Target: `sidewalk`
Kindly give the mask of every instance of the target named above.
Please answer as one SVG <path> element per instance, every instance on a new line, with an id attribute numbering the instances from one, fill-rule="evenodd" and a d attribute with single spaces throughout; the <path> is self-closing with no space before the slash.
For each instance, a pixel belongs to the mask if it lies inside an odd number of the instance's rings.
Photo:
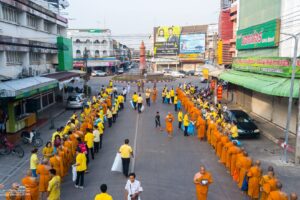
<path id="1" fill-rule="evenodd" d="M 30 145 L 24 145 L 20 143 L 25 152 L 25 156 L 21 159 L 14 155 L 0 156 L 0 183 L 5 184 L 5 188 L 9 187 L 14 182 L 20 182 L 22 177 L 24 176 L 29 165 L 30 152 L 34 146 Z M 55 129 L 50 130 L 50 119 L 51 113 L 54 120 L 55 128 L 62 126 L 66 124 L 66 120 L 70 117 L 72 111 L 66 111 L 65 107 L 61 104 L 55 104 L 39 114 L 39 119 L 44 119 L 44 123 L 36 125 L 34 128 L 39 131 L 43 140 L 44 144 L 40 149 L 41 150 L 47 141 L 48 141 Z"/>

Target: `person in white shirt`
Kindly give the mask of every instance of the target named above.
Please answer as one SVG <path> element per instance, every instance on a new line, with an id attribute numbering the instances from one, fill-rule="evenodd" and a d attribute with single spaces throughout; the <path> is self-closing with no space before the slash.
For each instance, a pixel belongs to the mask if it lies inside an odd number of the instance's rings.
<path id="1" fill-rule="evenodd" d="M 140 181 L 136 180 L 136 176 L 135 173 L 130 173 L 129 176 L 129 180 L 127 180 L 127 182 L 125 186 L 125 197 L 127 197 L 126 200 L 141 200 L 140 195 L 142 193 L 143 189 L 141 186 L 141 185 Z"/>
<path id="2" fill-rule="evenodd" d="M 122 93 L 122 94 L 124 98 L 125 103 L 126 102 L 127 90 L 124 86 Z"/>
<path id="3" fill-rule="evenodd" d="M 98 153 L 99 152 L 100 138 L 100 133 L 96 124 L 94 127 L 93 133 L 94 137 L 94 153 Z"/>

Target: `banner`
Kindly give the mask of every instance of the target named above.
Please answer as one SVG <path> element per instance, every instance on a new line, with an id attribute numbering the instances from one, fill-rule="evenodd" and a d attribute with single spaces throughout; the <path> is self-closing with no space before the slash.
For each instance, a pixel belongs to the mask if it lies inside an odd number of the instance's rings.
<path id="1" fill-rule="evenodd" d="M 161 26 L 163 27 L 158 27 L 156 32 L 155 34 L 154 51 L 154 55 L 164 56 L 169 55 L 178 55 L 179 51 L 179 40 L 181 32 L 181 27 L 179 26 L 174 26 L 170 27 L 166 26 Z"/>
<path id="2" fill-rule="evenodd" d="M 180 54 L 187 54 L 204 53 L 205 51 L 205 34 L 201 33 L 199 34 L 193 34 L 181 35 L 180 38 Z"/>
<path id="3" fill-rule="evenodd" d="M 280 34 L 280 21 L 279 19 L 275 19 L 262 24 L 257 25 L 249 27 L 245 29 L 239 30 L 237 32 L 236 46 L 237 50 L 254 49 L 259 48 L 274 47 L 278 46 L 279 42 Z"/>
<path id="4" fill-rule="evenodd" d="M 241 58 L 234 58 L 232 66 L 234 70 L 247 71 L 257 73 L 287 77 L 291 77 L 292 71 L 292 61 L 290 58 L 282 57 L 245 57 Z M 297 63 L 296 72 L 296 76 L 300 78 L 300 60 L 298 60 Z"/>

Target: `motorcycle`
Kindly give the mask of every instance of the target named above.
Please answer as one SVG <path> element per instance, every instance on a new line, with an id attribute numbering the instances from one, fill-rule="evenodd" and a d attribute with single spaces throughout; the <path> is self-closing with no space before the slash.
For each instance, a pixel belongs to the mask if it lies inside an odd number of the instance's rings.
<path id="1" fill-rule="evenodd" d="M 24 131 L 21 133 L 21 137 L 24 144 L 31 144 L 35 147 L 37 147 L 37 148 L 42 146 L 43 145 L 43 141 L 40 137 L 40 133 L 35 130 L 33 130 L 29 132 L 28 131 Z"/>

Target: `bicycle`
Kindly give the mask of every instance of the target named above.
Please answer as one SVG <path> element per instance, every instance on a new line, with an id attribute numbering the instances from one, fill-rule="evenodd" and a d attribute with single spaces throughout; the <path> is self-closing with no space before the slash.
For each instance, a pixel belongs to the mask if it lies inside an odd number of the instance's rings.
<path id="1" fill-rule="evenodd" d="M 29 132 L 28 131 L 24 131 L 21 133 L 21 137 L 24 144 L 31 144 L 35 147 L 37 147 L 37 148 L 42 146 L 43 145 L 43 141 L 40 136 L 40 133 L 35 130 L 33 130 Z"/>
<path id="2" fill-rule="evenodd" d="M 8 141 L 7 137 L 3 135 L 2 137 L 1 135 L 0 142 L 0 155 L 7 155 L 12 154 L 16 155 L 20 158 L 23 158 L 24 156 L 24 152 L 23 148 L 19 145 L 16 145 Z"/>

